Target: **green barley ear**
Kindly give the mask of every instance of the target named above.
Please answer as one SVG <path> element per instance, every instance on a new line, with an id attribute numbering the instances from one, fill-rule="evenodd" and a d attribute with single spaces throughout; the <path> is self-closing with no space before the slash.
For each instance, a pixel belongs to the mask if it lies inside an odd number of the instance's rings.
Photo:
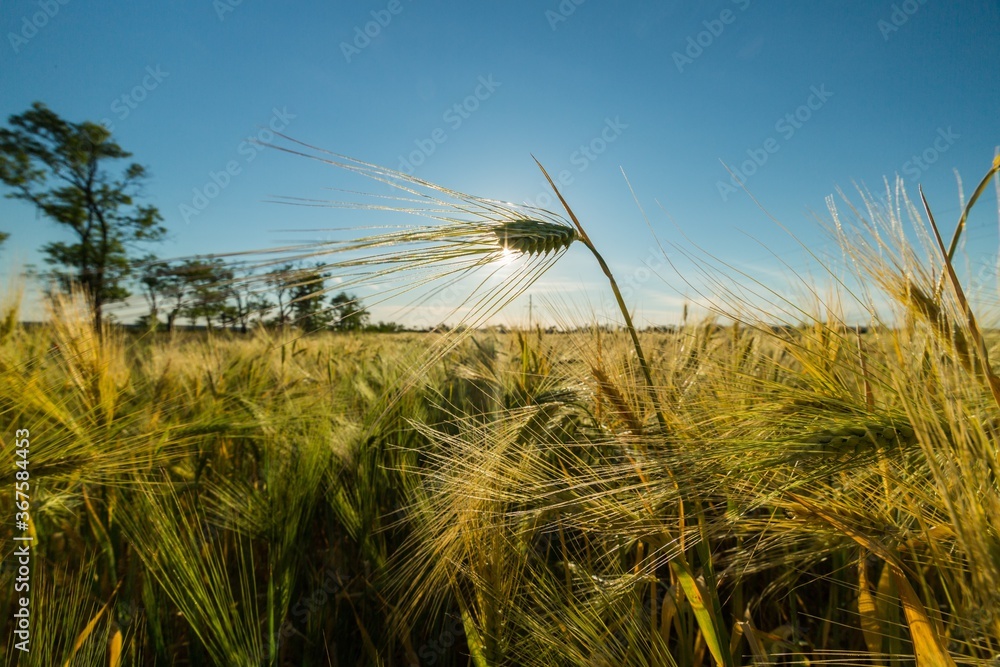
<path id="1" fill-rule="evenodd" d="M 563 225 L 532 219 L 516 219 L 498 225 L 493 231 L 502 247 L 528 255 L 554 253 L 567 249 L 572 243 L 580 238 L 575 229 Z"/>

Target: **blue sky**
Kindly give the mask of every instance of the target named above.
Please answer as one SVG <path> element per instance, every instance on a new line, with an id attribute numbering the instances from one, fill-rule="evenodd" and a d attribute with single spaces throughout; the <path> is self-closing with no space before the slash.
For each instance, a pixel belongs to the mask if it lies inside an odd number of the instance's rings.
<path id="1" fill-rule="evenodd" d="M 293 237 L 283 230 L 377 224 L 380 220 L 344 211 L 283 206 L 264 202 L 271 196 L 332 197 L 326 188 L 357 186 L 333 168 L 245 143 L 269 125 L 316 146 L 394 168 L 413 166 L 415 175 L 462 191 L 515 202 L 536 201 L 546 190 L 532 153 L 551 171 L 570 170 L 574 181 L 563 192 L 617 273 L 638 278 L 633 300 L 643 322 L 674 321 L 687 287 L 670 274 L 644 282 L 642 267 L 655 243 L 622 175 L 623 168 L 662 243 L 696 244 L 716 256 L 769 276 L 782 268 L 771 252 L 804 269 L 804 252 L 741 191 L 734 188 L 721 160 L 745 177 L 746 186 L 771 214 L 815 251 L 829 246 L 812 215 L 825 213 L 825 198 L 839 186 L 850 191 L 856 181 L 878 190 L 883 177 L 901 176 L 913 192 L 920 182 L 949 230 L 959 214 L 955 169 L 970 190 L 988 167 L 1000 138 L 1000 9 L 996 2 L 921 0 L 840 3 L 722 0 L 705 2 L 558 0 L 459 3 L 404 0 L 346 3 L 237 1 L 95 3 L 82 0 L 4 2 L 0 56 L 0 118 L 22 112 L 38 99 L 72 121 L 108 119 L 118 142 L 152 171 L 145 200 L 160 207 L 171 238 L 155 250 L 164 257 L 269 247 Z M 37 248 L 65 234 L 22 202 L 0 201 L 0 229 L 12 234 L 0 254 L 0 276 L 41 260 Z M 578 247 L 531 291 L 600 309 L 610 299 L 591 258 Z M 991 187 L 970 227 L 966 249 L 973 264 L 993 261 L 998 243 L 996 194 Z M 186 208 L 233 161 L 235 174 L 196 215 Z M 514 304 L 508 319 L 523 318 L 523 304 Z M 912 160 L 921 155 L 934 157 L 932 165 Z"/>

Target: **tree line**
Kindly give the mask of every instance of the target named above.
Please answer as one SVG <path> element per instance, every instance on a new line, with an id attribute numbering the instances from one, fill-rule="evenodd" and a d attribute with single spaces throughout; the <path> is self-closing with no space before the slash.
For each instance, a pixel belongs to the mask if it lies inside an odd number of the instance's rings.
<path id="1" fill-rule="evenodd" d="M 150 312 L 139 320 L 150 327 L 164 323 L 171 331 L 181 317 L 194 324 L 204 320 L 206 328 L 229 327 L 244 331 L 261 324 L 293 325 L 309 331 L 324 329 L 357 330 L 370 327 L 369 314 L 357 298 L 344 292 L 331 296 L 321 266 L 285 265 L 259 275 L 213 257 L 170 262 L 159 260 L 147 251 L 150 244 L 164 240 L 167 233 L 158 208 L 137 202 L 149 173 L 145 167 L 135 162 L 121 164 L 133 155 L 122 148 L 103 125 L 88 121 L 76 123 L 65 120 L 38 101 L 25 112 L 8 117 L 8 127 L 0 128 L 0 180 L 12 190 L 5 196 L 29 203 L 42 215 L 70 231 L 71 240 L 46 243 L 41 249 L 49 269 L 41 276 L 64 291 L 75 285 L 83 291 L 93 305 L 95 324 L 100 332 L 107 305 L 125 301 L 138 289 L 146 299 Z M 379 323 L 380 330 L 400 330 L 400 325 Z M 0 246 L 10 234 L 0 232 Z"/>
<path id="2" fill-rule="evenodd" d="M 140 319 L 140 323 L 150 327 L 157 326 L 162 317 L 168 330 L 173 330 L 178 318 L 187 318 L 193 326 L 202 320 L 208 329 L 219 327 L 237 329 L 245 333 L 253 325 L 297 326 L 306 331 L 331 330 L 356 331 L 371 328 L 394 331 L 402 328 L 398 325 L 380 323 L 372 327 L 368 313 L 357 298 L 342 291 L 331 297 L 327 282 L 331 276 L 323 272 L 320 264 L 314 267 L 286 264 L 265 273 L 257 273 L 231 266 L 218 259 L 190 259 L 179 262 L 159 262 L 151 258 L 141 266 L 138 281 L 149 308 L 149 314 Z"/>

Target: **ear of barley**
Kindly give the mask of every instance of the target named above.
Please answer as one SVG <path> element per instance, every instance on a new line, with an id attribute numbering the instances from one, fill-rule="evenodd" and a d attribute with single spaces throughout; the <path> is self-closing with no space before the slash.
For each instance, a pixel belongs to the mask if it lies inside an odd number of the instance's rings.
<path id="1" fill-rule="evenodd" d="M 502 247 L 511 250 L 530 255 L 557 252 L 566 249 L 579 238 L 575 229 L 561 225 L 543 221 L 528 219 L 520 219 L 505 222 L 495 227 L 493 231 Z"/>
<path id="2" fill-rule="evenodd" d="M 457 325 L 469 328 L 480 326 L 543 275 L 580 236 L 572 224 L 560 215 L 540 208 L 483 198 L 452 190 L 397 171 L 312 147 L 285 136 L 288 144 L 272 146 L 284 152 L 312 159 L 391 186 L 397 195 L 368 194 L 361 202 L 280 197 L 275 201 L 294 205 L 410 214 L 432 220 L 431 224 L 399 227 L 347 240 L 319 240 L 233 255 L 250 256 L 246 263 L 260 269 L 306 262 L 337 280 L 322 293 L 377 285 L 376 297 L 365 301 L 369 308 L 406 295 L 410 300 L 409 309 L 438 303 L 433 324 L 458 319 Z M 265 290 L 268 277 L 260 275 L 249 279 Z M 434 299 L 447 288 L 453 288 L 448 299 Z"/>
<path id="3" fill-rule="evenodd" d="M 633 434 L 642 435 L 644 431 L 641 421 L 632 409 L 627 398 L 602 368 L 592 366 L 591 371 L 597 383 L 598 395 L 598 400 L 607 400 L 612 409 L 612 415 L 624 424 L 627 430 Z"/>

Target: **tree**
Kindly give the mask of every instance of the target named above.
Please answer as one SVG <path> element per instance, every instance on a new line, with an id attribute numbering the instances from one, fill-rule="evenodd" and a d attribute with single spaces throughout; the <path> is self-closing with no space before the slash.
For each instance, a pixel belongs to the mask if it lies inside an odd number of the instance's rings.
<path id="1" fill-rule="evenodd" d="M 132 156 L 111 139 L 111 133 L 103 126 L 92 122 L 72 123 L 62 118 L 37 101 L 27 112 L 9 117 L 10 129 L 0 128 L 0 180 L 15 190 L 7 196 L 30 202 L 45 216 L 70 229 L 74 236 L 73 242 L 52 242 L 43 247 L 47 263 L 56 267 L 51 274 L 65 290 L 71 283 L 78 283 L 93 302 L 96 330 L 101 331 L 103 307 L 107 304 L 123 300 L 130 295 L 126 286 L 131 264 L 130 259 L 138 243 L 161 240 L 166 233 L 157 207 L 136 205 L 134 199 L 147 175 L 146 168 L 136 163 L 130 164 L 115 177 L 105 171 L 105 165 Z"/>
<path id="2" fill-rule="evenodd" d="M 186 261 L 175 270 L 183 281 L 186 297 L 184 313 L 194 325 L 199 317 L 205 318 L 207 328 L 211 331 L 213 318 L 223 318 L 228 316 L 227 307 L 230 286 L 233 280 L 233 271 L 220 259 L 206 260 L 194 259 Z"/>
<path id="3" fill-rule="evenodd" d="M 247 333 L 250 319 L 254 313 L 258 313 L 258 318 L 262 318 L 263 313 L 273 306 L 256 287 L 260 278 L 247 273 L 242 279 L 236 281 L 230 289 L 231 298 L 234 302 L 233 309 L 234 325 L 238 324 L 242 333 Z"/>
<path id="4" fill-rule="evenodd" d="M 403 324 L 395 322 L 386 322 L 380 321 L 374 325 L 366 324 L 363 328 L 367 331 L 382 333 L 396 333 L 403 332 L 407 330 Z"/>
<path id="5" fill-rule="evenodd" d="M 331 299 L 331 310 L 333 317 L 331 328 L 342 331 L 360 331 L 367 327 L 370 319 L 370 315 L 357 297 L 341 292 Z"/>
<path id="6" fill-rule="evenodd" d="M 148 257 L 141 265 L 141 273 L 139 279 L 139 283 L 143 291 L 143 295 L 150 307 L 149 320 L 151 325 L 158 321 L 161 308 L 165 311 L 168 331 L 173 332 L 176 319 L 183 309 L 186 286 L 186 282 L 180 270 L 180 265 L 174 265 L 164 262 L 156 262 L 154 257 Z"/>
<path id="7" fill-rule="evenodd" d="M 6 240 L 6 239 L 10 237 L 8 233 L 0 232 L 0 245 L 1 247 Z"/>
<path id="8" fill-rule="evenodd" d="M 274 306 L 277 311 L 271 322 L 280 326 L 284 326 L 290 323 L 292 311 L 290 303 L 291 299 L 291 291 L 294 281 L 290 277 L 295 268 L 293 264 L 287 264 L 269 271 L 265 278 L 266 284 L 272 288 L 278 301 Z"/>
<path id="9" fill-rule="evenodd" d="M 320 271 L 321 264 L 317 264 L 315 268 L 311 267 L 305 267 L 294 272 L 289 277 L 290 282 L 291 306 L 295 316 L 294 320 L 297 326 L 307 331 L 315 331 L 329 327 L 332 323 L 334 316 L 323 302 L 326 293 L 325 282 L 331 275 Z"/>

